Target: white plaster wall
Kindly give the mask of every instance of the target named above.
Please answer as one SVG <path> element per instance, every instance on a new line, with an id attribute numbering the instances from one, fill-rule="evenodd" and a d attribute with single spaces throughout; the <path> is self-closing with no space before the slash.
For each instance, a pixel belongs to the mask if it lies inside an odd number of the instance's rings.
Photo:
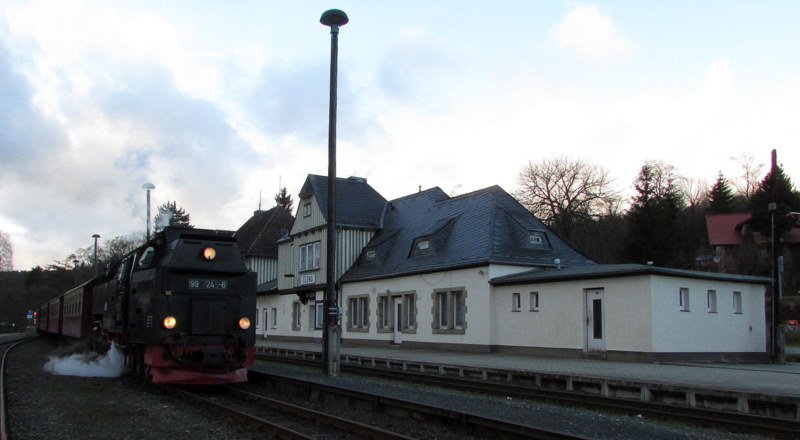
<path id="1" fill-rule="evenodd" d="M 492 296 L 493 321 L 495 325 L 494 343 L 501 345 L 546 348 L 586 349 L 587 332 L 585 296 L 586 289 L 602 289 L 604 293 L 604 334 L 606 350 L 637 351 L 649 351 L 652 345 L 650 318 L 650 289 L 647 276 L 623 279 L 613 279 L 583 280 L 496 287 Z M 530 311 L 529 293 L 539 291 L 539 311 Z M 522 306 L 519 312 L 512 311 L 512 297 L 514 292 L 520 292 Z"/>
<path id="2" fill-rule="evenodd" d="M 489 318 L 490 302 L 489 286 L 490 270 L 488 266 L 467 269 L 416 275 L 387 279 L 343 284 L 341 298 L 346 307 L 348 297 L 369 294 L 370 325 L 368 332 L 349 332 L 345 321 L 341 329 L 345 339 L 354 341 L 361 340 L 380 340 L 391 341 L 394 336 L 390 333 L 379 333 L 376 324 L 378 314 L 376 295 L 388 292 L 416 292 L 417 312 L 416 333 L 402 333 L 403 341 L 416 342 L 489 345 L 490 341 L 491 326 Z M 464 334 L 434 334 L 432 330 L 433 316 L 433 293 L 435 289 L 463 288 L 466 292 L 465 330 Z"/>
<path id="3" fill-rule="evenodd" d="M 765 311 L 764 286 L 759 285 L 709 280 L 699 280 L 665 277 L 654 277 L 654 291 L 652 312 L 654 325 L 654 352 L 764 352 L 766 348 Z M 689 312 L 680 311 L 678 296 L 681 286 L 689 289 Z M 708 290 L 717 290 L 717 313 L 711 313 L 707 311 L 706 295 Z M 742 314 L 734 314 L 733 309 L 733 291 L 742 291 Z"/>
<path id="4" fill-rule="evenodd" d="M 293 302 L 298 300 L 298 296 L 293 294 L 280 295 L 276 294 L 270 294 L 257 296 L 257 307 L 260 318 L 260 323 L 264 323 L 263 322 L 264 308 L 276 308 L 277 320 L 277 328 L 273 328 L 269 327 L 270 323 L 266 322 L 266 330 L 267 336 L 297 337 L 312 338 L 322 338 L 322 333 L 321 329 L 314 329 L 310 324 L 311 314 L 310 310 L 313 300 L 309 300 L 306 304 L 301 304 L 300 308 L 301 312 L 301 326 L 299 330 L 292 330 L 292 306 Z M 265 326 L 261 324 L 257 330 L 257 335 L 263 336 Z M 316 298 L 322 301 L 322 292 L 316 292 Z"/>

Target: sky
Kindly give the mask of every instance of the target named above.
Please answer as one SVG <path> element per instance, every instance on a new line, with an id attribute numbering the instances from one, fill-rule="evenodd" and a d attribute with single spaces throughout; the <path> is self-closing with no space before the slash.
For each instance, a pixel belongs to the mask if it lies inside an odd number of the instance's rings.
<path id="1" fill-rule="evenodd" d="M 270 209 L 281 186 L 295 198 L 308 174 L 327 175 L 328 109 L 331 44 L 329 29 L 318 22 L 323 11 L 333 8 L 345 10 L 351 21 L 339 33 L 337 176 L 361 176 L 389 200 L 437 186 L 454 195 L 496 185 L 512 193 L 524 164 L 561 155 L 607 168 L 620 190 L 627 192 L 645 161 L 661 159 L 687 178 L 713 182 L 720 171 L 731 180 L 741 174 L 742 157 L 767 165 L 773 148 L 792 182 L 800 182 L 800 56 L 800 2 L 792 1 L 458 1 L 184 1 L 0 0 L 0 231 L 8 234 L 14 247 L 14 269 L 23 270 L 52 263 L 93 244 L 93 233 L 106 239 L 145 231 L 146 194 L 142 184 L 153 183 L 152 208 L 171 200 L 187 211 L 196 227 L 237 230 L 259 207 Z"/>

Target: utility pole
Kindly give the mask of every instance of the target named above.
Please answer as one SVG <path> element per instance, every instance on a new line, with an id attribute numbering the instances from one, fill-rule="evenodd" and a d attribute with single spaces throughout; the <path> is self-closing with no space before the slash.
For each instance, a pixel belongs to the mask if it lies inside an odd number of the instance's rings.
<path id="1" fill-rule="evenodd" d="M 329 115 L 327 199 L 328 206 L 327 210 L 326 285 L 323 301 L 324 305 L 322 355 L 323 372 L 329 376 L 337 376 L 339 372 L 339 351 L 340 339 L 339 312 L 336 285 L 336 157 L 337 80 L 338 60 L 338 41 L 339 27 L 348 23 L 349 19 L 343 11 L 336 9 L 331 9 L 323 13 L 320 19 L 321 24 L 330 27 L 331 41 L 330 88 Z"/>

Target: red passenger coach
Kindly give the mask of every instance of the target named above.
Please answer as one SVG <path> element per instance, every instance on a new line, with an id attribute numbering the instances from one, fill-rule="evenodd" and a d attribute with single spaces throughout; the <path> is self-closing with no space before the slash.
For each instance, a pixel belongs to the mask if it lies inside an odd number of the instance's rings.
<path id="1" fill-rule="evenodd" d="M 93 321 L 92 316 L 92 290 L 95 278 L 74 288 L 63 295 L 63 313 L 61 334 L 75 338 L 83 338 L 87 337 L 91 334 Z"/>
<path id="2" fill-rule="evenodd" d="M 60 335 L 61 333 L 62 325 L 63 297 L 60 296 L 53 299 L 48 303 L 47 326 L 47 333 L 54 335 Z"/>

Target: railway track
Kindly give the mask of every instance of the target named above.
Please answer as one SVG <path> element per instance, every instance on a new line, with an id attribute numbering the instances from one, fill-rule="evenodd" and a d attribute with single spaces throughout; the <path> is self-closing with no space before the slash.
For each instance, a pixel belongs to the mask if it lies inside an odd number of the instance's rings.
<path id="1" fill-rule="evenodd" d="M 0 341 L 0 440 L 4 440 L 8 439 L 6 412 L 5 395 L 5 368 L 7 356 L 10 351 L 17 346 L 25 342 L 28 342 L 36 338 L 29 336 L 14 336 Z"/>
<path id="2" fill-rule="evenodd" d="M 750 433 L 780 438 L 800 438 L 800 420 L 690 407 L 595 395 L 577 392 L 515 385 L 493 381 L 481 380 L 453 375 L 444 375 L 432 372 L 405 371 L 391 368 L 387 365 L 382 367 L 376 366 L 358 365 L 343 363 L 340 371 L 356 374 L 368 375 L 393 380 L 399 380 L 466 391 L 511 397 L 517 399 L 542 400 L 554 403 L 582 407 L 595 410 L 603 410 L 626 414 L 641 414 L 645 417 L 682 422 L 693 426 L 708 427 L 734 432 Z M 259 359 L 312 366 L 321 365 L 315 354 L 311 353 L 306 355 L 289 357 L 261 354 L 257 355 Z"/>
<path id="3" fill-rule="evenodd" d="M 213 387 L 199 392 L 195 389 L 173 388 L 175 392 L 206 407 L 251 424 L 254 428 L 272 433 L 279 438 L 294 439 L 361 439 L 406 440 L 417 438 L 405 432 L 396 432 L 377 426 L 373 422 L 376 417 L 386 419 L 385 414 L 390 414 L 395 418 L 424 420 L 427 428 L 438 422 L 440 429 L 454 432 L 453 438 L 458 438 L 466 433 L 486 438 L 562 440 L 588 440 L 587 437 L 507 422 L 438 406 L 430 405 L 293 378 L 255 370 L 249 372 L 251 381 L 258 385 L 243 385 L 250 390 L 243 390 L 241 385 Z M 309 401 L 306 405 L 288 402 L 286 398 L 277 399 L 263 395 L 258 390 L 270 389 L 281 396 L 304 396 L 317 402 L 324 402 L 323 406 L 329 408 L 355 407 L 344 416 L 309 408 L 316 404 Z"/>
<path id="4" fill-rule="evenodd" d="M 257 429 L 274 434 L 277 438 L 299 440 L 325 438 L 330 439 L 362 439 L 410 440 L 411 437 L 366 425 L 355 421 L 321 412 L 229 386 L 220 386 L 203 390 L 174 388 L 173 392 L 213 410 L 247 423 Z"/>

